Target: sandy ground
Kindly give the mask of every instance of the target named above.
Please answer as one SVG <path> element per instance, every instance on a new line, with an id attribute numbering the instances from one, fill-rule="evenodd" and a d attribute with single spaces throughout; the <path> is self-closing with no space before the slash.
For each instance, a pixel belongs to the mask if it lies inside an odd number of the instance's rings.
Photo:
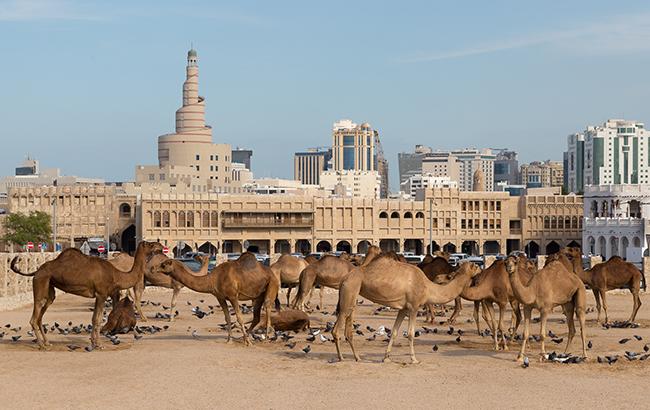
<path id="1" fill-rule="evenodd" d="M 641 352 L 650 339 L 650 296 L 643 294 L 638 329 L 603 329 L 595 323 L 596 313 L 588 313 L 588 338 L 593 344 L 588 363 L 570 365 L 537 361 L 539 343 L 530 344 L 531 367 L 524 369 L 513 361 L 519 344 L 513 345 L 510 351 L 494 352 L 490 338 L 477 335 L 474 324 L 468 322 L 473 308 L 465 302 L 463 313 L 455 328 L 465 331 L 459 343 L 455 339 L 459 334 L 447 335 L 448 326 L 437 324 L 438 334 L 424 334 L 416 339 L 416 353 L 422 364 L 408 365 L 408 340 L 400 335 L 393 352 L 394 363 L 381 363 L 386 344 L 380 336 L 374 341 L 364 340 L 371 334 L 365 328 L 383 325 L 392 329 L 395 311 L 372 314 L 376 307 L 366 301 L 358 307 L 356 320 L 364 334 L 356 339 L 363 362 L 352 362 L 349 347 L 344 345 L 347 361 L 334 364 L 335 348 L 332 342 L 306 342 L 307 333 L 296 334 L 297 345 L 291 350 L 282 342 L 258 342 L 246 349 L 238 338 L 233 344 L 225 344 L 225 332 L 216 326 L 224 321 L 220 311 L 201 319 L 192 315 L 187 301 L 204 309 L 217 304 L 213 297 L 184 290 L 179 297 L 179 317 L 167 330 L 135 340 L 132 334 L 120 336 L 121 343 L 115 347 L 104 337 L 106 348 L 88 353 L 82 348 L 88 344 L 88 335 L 50 335 L 54 346 L 49 352 L 38 351 L 27 332 L 31 307 L 0 313 L 0 325 L 23 326 L 18 332 L 3 328 L 6 333 L 0 344 L 0 384 L 3 388 L 2 405 L 20 408 L 91 408 L 111 406 L 130 408 L 213 408 L 217 407 L 252 408 L 359 408 L 506 407 L 550 408 L 555 407 L 648 408 L 647 389 L 650 382 L 650 361 L 629 361 L 622 357 L 612 365 L 596 363 L 597 355 L 622 354 L 626 350 Z M 45 316 L 46 324 L 89 323 L 91 316 L 89 299 L 60 294 Z M 610 320 L 626 320 L 631 309 L 631 295 L 624 293 L 609 296 Z M 323 310 L 311 313 L 313 328 L 335 320 L 332 314 L 337 294 L 329 290 Z M 145 300 L 169 304 L 170 290 L 146 289 Z M 567 327 L 561 321 L 558 309 L 549 324 L 549 329 L 566 339 Z M 144 307 L 150 324 L 165 325 L 167 321 L 153 318 L 163 307 L 150 305 Z M 562 351 L 565 345 L 550 344 L 550 348 Z M 68 351 L 68 344 L 83 346 L 78 350 Z M 579 352 L 579 340 L 574 340 L 572 351 Z M 11 342 L 11 335 L 23 335 L 17 342 Z M 307 354 L 301 350 L 309 344 L 313 350 Z M 593 296 L 589 293 L 588 305 L 594 307 Z M 632 338 L 628 343 L 619 344 L 621 338 Z M 538 333 L 539 325 L 533 324 L 533 331 Z M 436 353 L 431 350 L 435 343 L 439 348 Z M 642 336 L 643 340 L 637 341 L 632 335 Z M 418 326 L 426 325 L 419 317 Z"/>

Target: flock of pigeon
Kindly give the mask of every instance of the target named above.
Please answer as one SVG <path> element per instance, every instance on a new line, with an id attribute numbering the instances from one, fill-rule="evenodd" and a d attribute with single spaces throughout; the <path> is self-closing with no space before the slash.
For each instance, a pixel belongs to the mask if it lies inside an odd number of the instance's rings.
<path id="1" fill-rule="evenodd" d="M 295 349 L 299 344 L 304 345 L 301 350 L 306 355 L 312 352 L 312 344 L 334 343 L 333 339 L 330 335 L 334 325 L 334 321 L 327 321 L 324 327 L 310 327 L 305 337 L 297 332 L 277 331 L 268 339 L 272 342 L 281 342 L 289 350 Z M 362 337 L 369 342 L 378 342 L 388 343 L 393 331 L 385 325 L 374 327 L 368 325 L 364 327 L 358 323 L 353 324 L 355 336 Z M 627 350 L 620 354 L 597 356 L 597 362 L 612 365 L 622 358 L 628 361 L 644 361 L 650 359 L 650 345 L 645 343 L 639 351 Z M 74 324 L 70 321 L 65 326 L 55 322 L 51 325 L 44 324 L 45 332 L 67 335 L 91 334 L 92 324 Z M 415 331 L 415 338 L 425 335 L 446 335 L 452 337 L 455 343 L 461 343 L 465 332 L 452 326 L 446 326 L 440 330 L 436 327 L 422 326 Z M 202 319 L 221 311 L 219 306 L 207 305 L 207 310 L 203 305 L 206 301 L 202 299 L 194 306 L 191 301 L 186 302 L 192 316 Z M 146 325 L 135 327 L 132 331 L 134 341 L 139 341 L 146 335 L 152 335 L 169 330 L 169 326 Z M 579 364 L 585 359 L 575 355 L 552 352 L 543 356 L 544 361 L 568 364 Z M 12 344 L 22 339 L 22 327 L 6 324 L 0 332 L 0 341 L 9 335 Z M 155 313 L 155 319 L 168 320 L 172 314 L 169 307 L 153 301 L 142 301 L 143 306 L 163 307 L 164 311 Z M 603 325 L 603 329 L 613 329 L 638 328 L 639 324 L 624 322 L 613 322 Z M 89 352 L 94 349 L 90 346 L 82 346 L 75 344 L 67 344 L 68 351 L 84 350 Z M 251 335 L 255 341 L 263 341 L 267 339 L 264 330 L 260 328 Z M 624 345 L 631 341 L 641 342 L 643 337 L 635 334 L 631 337 L 620 339 L 619 344 Z M 564 338 L 558 336 L 549 329 L 548 338 L 555 344 L 563 343 Z M 191 326 L 186 329 L 193 339 L 202 339 L 198 329 Z M 123 342 L 118 335 L 105 335 L 114 346 Z M 387 307 L 381 306 L 371 311 L 374 316 L 391 310 Z M 250 314 L 253 310 L 252 306 L 241 304 L 240 309 L 243 314 Z M 490 329 L 486 329 L 480 333 L 480 337 L 492 337 Z M 530 335 L 529 341 L 539 342 L 541 338 L 537 335 Z M 431 349 L 434 353 L 440 351 L 440 345 L 434 344 Z M 526 356 L 522 366 L 526 369 L 531 363 Z M 335 314 L 325 311 L 320 311 L 321 315 L 326 316 Z M 221 330 L 226 330 L 226 323 L 218 324 Z M 34 337 L 32 330 L 26 330 L 27 336 Z M 587 346 L 590 351 L 593 347 L 593 342 L 589 341 Z M 521 335 L 516 335 L 514 340 L 521 340 Z M 181 313 L 176 309 L 173 316 L 177 316 Z M 445 316 L 444 311 L 435 316 Z M 444 325 L 446 321 L 439 321 L 439 325 Z M 403 330 L 403 336 L 407 338 L 407 332 Z M 235 312 L 231 307 L 231 316 Z M 472 319 L 466 321 L 471 324 Z"/>

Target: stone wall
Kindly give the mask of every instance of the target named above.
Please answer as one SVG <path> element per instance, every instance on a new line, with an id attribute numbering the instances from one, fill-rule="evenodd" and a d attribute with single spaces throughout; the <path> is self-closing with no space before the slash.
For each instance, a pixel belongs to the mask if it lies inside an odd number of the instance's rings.
<path id="1" fill-rule="evenodd" d="M 47 253 L 0 253 L 0 311 L 4 311 L 16 308 L 32 303 L 33 299 L 32 292 L 32 278 L 22 276 L 15 273 L 10 269 L 10 264 L 14 257 L 19 255 L 23 258 L 19 266 L 22 272 L 32 272 L 36 270 L 44 263 L 55 258 L 59 254 L 52 252 Z"/>

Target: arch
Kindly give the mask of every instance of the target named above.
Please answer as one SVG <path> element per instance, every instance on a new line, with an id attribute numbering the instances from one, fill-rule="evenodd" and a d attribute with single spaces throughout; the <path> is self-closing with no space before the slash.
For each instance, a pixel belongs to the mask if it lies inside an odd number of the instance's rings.
<path id="1" fill-rule="evenodd" d="M 416 219 L 424 219 L 424 213 L 422 212 L 417 212 L 415 216 Z"/>
<path id="2" fill-rule="evenodd" d="M 121 237 L 121 251 L 131 254 L 135 253 L 136 247 L 136 229 L 135 225 L 131 224 L 122 232 Z"/>
<path id="3" fill-rule="evenodd" d="M 224 240 L 222 243 L 222 252 L 225 253 L 241 253 L 242 251 L 242 246 L 240 242 L 241 241 L 233 240 Z"/>
<path id="4" fill-rule="evenodd" d="M 391 214 L 391 219 L 399 219 L 400 217 L 399 213 L 395 211 L 394 210 Z"/>
<path id="5" fill-rule="evenodd" d="M 380 240 L 379 246 L 382 252 L 388 252 L 392 251 L 395 252 L 399 252 L 399 241 L 395 239 L 384 239 Z"/>
<path id="6" fill-rule="evenodd" d="M 597 200 L 592 200 L 590 208 L 590 214 L 592 218 L 595 218 L 599 216 Z"/>
<path id="7" fill-rule="evenodd" d="M 186 243 L 182 242 L 184 243 L 179 244 L 181 245 L 180 249 L 178 245 L 174 247 L 172 251 L 175 258 L 176 257 L 177 258 L 182 256 L 188 253 L 192 252 L 192 248 Z"/>
<path id="8" fill-rule="evenodd" d="M 122 203 L 119 207 L 119 209 L 120 217 L 125 218 L 129 218 L 131 215 L 131 206 L 127 203 Z"/>
<path id="9" fill-rule="evenodd" d="M 163 211 L 162 216 L 162 227 L 169 228 L 170 226 L 170 215 L 169 211 Z"/>
<path id="10" fill-rule="evenodd" d="M 178 225 L 176 226 L 184 228 L 186 227 L 186 216 L 185 211 L 180 211 L 178 214 Z"/>
<path id="11" fill-rule="evenodd" d="M 160 211 L 155 211 L 153 214 L 153 224 L 152 226 L 156 228 L 160 228 L 161 226 L 161 215 Z"/>
<path id="12" fill-rule="evenodd" d="M 427 254 L 432 255 L 434 251 L 435 252 L 440 250 L 440 246 L 435 242 L 437 241 L 432 241 L 432 242 L 427 244 Z"/>
<path id="13" fill-rule="evenodd" d="M 561 247 L 560 246 L 557 242 L 553 240 L 554 241 L 548 242 L 545 249 L 546 251 L 546 255 L 550 255 L 559 252 Z"/>
<path id="14" fill-rule="evenodd" d="M 450 242 L 447 242 L 443 247 L 443 251 L 449 253 L 456 253 L 457 249 L 456 245 Z"/>
<path id="15" fill-rule="evenodd" d="M 623 237 L 621 238 L 620 249 L 620 255 L 623 259 L 627 260 L 627 251 L 630 243 L 628 238 L 627 237 Z"/>
<path id="16" fill-rule="evenodd" d="M 573 240 L 567 244 L 566 247 L 572 248 L 576 248 L 580 249 L 581 247 L 580 243 L 574 240 Z"/>
<path id="17" fill-rule="evenodd" d="M 642 247 L 641 246 L 641 242 L 640 238 L 635 236 L 632 241 L 633 247 L 638 248 Z"/>
<path id="18" fill-rule="evenodd" d="M 422 255 L 423 253 L 423 247 L 422 240 L 418 239 L 406 239 L 404 243 L 404 252 L 410 252 L 416 255 Z"/>
<path id="19" fill-rule="evenodd" d="M 203 211 L 202 216 L 201 223 L 201 227 L 207 228 L 210 227 L 210 213 L 207 211 Z"/>
<path id="20" fill-rule="evenodd" d="M 405 213 L 403 218 L 407 219 L 411 219 L 413 218 L 413 214 L 409 211 L 405 212 Z"/>
<path id="21" fill-rule="evenodd" d="M 597 252 L 603 259 L 604 261 L 607 257 L 607 247 L 606 240 L 604 236 L 600 236 L 597 241 L 598 247 Z"/>
<path id="22" fill-rule="evenodd" d="M 316 246 L 316 251 L 319 252 L 331 252 L 332 248 L 330 242 L 323 240 L 321 241 L 319 241 Z"/>
<path id="23" fill-rule="evenodd" d="M 594 237 L 593 236 L 589 236 L 587 239 L 587 241 L 588 251 L 590 255 L 595 255 L 596 253 L 596 242 Z"/>
<path id="24" fill-rule="evenodd" d="M 210 217 L 210 226 L 213 228 L 217 228 L 218 226 L 218 215 L 217 211 L 212 211 Z"/>
<path id="25" fill-rule="evenodd" d="M 341 252 L 345 252 L 351 255 L 352 249 L 350 242 L 343 240 L 344 241 L 339 241 L 336 246 L 336 251 Z"/>
<path id="26" fill-rule="evenodd" d="M 495 240 L 490 240 L 492 241 L 485 241 L 483 245 L 483 254 L 498 254 L 502 251 L 501 250 L 499 242 Z"/>
<path id="27" fill-rule="evenodd" d="M 276 253 L 283 254 L 287 254 L 291 252 L 291 247 L 289 241 L 287 240 L 281 239 L 283 240 L 276 240 L 274 246 L 274 252 Z"/>
<path id="28" fill-rule="evenodd" d="M 210 255 L 216 255 L 217 253 L 218 248 L 210 242 L 208 241 L 204 243 L 198 248 L 199 253 L 200 252 Z"/>
<path id="29" fill-rule="evenodd" d="M 304 255 L 306 255 L 311 252 L 311 243 L 310 241 L 305 239 L 300 239 L 302 240 L 297 240 L 295 246 L 295 252 L 297 253 L 301 253 Z"/>
<path id="30" fill-rule="evenodd" d="M 388 217 L 388 216 L 387 212 L 384 211 L 380 212 L 379 217 L 379 218 L 383 219 L 387 219 Z"/>
<path id="31" fill-rule="evenodd" d="M 603 200 L 601 206 L 601 216 L 603 217 L 607 217 L 609 216 L 609 212 L 608 208 L 609 208 L 607 200 Z"/>
<path id="32" fill-rule="evenodd" d="M 578 220 L 576 216 L 573 216 L 571 219 L 571 229 L 578 229 Z"/>
<path id="33" fill-rule="evenodd" d="M 632 218 L 642 218 L 641 205 L 640 201 L 636 200 L 631 200 L 628 205 L 628 209 L 629 217 Z"/>
<path id="34" fill-rule="evenodd" d="M 569 216 L 565 216 L 564 220 L 564 224 L 563 228 L 566 229 L 572 229 L 571 221 L 571 217 Z"/>
<path id="35" fill-rule="evenodd" d="M 561 216 L 559 216 L 557 222 L 557 226 L 560 230 L 564 229 L 564 218 Z"/>
<path id="36" fill-rule="evenodd" d="M 461 252 L 473 256 L 478 255 L 478 243 L 475 241 L 469 240 L 465 240 L 461 245 Z"/>
<path id="37" fill-rule="evenodd" d="M 550 229 L 550 218 L 548 216 L 544 216 L 544 229 Z"/>
<path id="38" fill-rule="evenodd" d="M 550 227 L 552 230 L 556 230 L 558 228 L 557 223 L 557 218 L 555 216 L 551 216 L 550 221 Z"/>
<path id="39" fill-rule="evenodd" d="M 194 227 L 194 212 L 190 211 L 188 211 L 186 215 L 187 222 L 186 227 Z"/>
<path id="40" fill-rule="evenodd" d="M 613 256 L 620 256 L 619 253 L 618 240 L 616 237 L 612 236 L 611 238 L 610 236 L 610 252 L 612 252 L 608 255 L 608 259 L 612 257 Z"/>
<path id="41" fill-rule="evenodd" d="M 367 253 L 370 246 L 371 246 L 371 242 L 367 240 L 363 240 L 359 242 L 357 246 L 357 253 L 361 254 L 365 254 Z"/>
<path id="42" fill-rule="evenodd" d="M 177 213 L 176 211 L 172 211 L 170 215 L 171 216 L 170 221 L 170 226 L 173 227 L 178 227 L 178 222 Z"/>
<path id="43" fill-rule="evenodd" d="M 524 250 L 528 258 L 536 258 L 539 254 L 540 250 L 540 246 L 535 241 L 531 241 L 525 246 Z"/>

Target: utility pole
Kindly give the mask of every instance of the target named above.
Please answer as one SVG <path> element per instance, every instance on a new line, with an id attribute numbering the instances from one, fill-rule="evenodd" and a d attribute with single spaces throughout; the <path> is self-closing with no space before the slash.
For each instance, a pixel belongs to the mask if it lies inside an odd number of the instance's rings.
<path id="1" fill-rule="evenodd" d="M 433 198 L 429 198 L 429 255 L 433 255 L 433 239 L 432 235 L 433 225 L 432 211 L 433 205 Z"/>
<path id="2" fill-rule="evenodd" d="M 53 244 L 54 252 L 58 251 L 57 250 L 57 198 L 55 197 L 51 204 L 53 208 L 53 213 L 52 211 L 53 217 L 52 216 L 53 229 Z"/>

